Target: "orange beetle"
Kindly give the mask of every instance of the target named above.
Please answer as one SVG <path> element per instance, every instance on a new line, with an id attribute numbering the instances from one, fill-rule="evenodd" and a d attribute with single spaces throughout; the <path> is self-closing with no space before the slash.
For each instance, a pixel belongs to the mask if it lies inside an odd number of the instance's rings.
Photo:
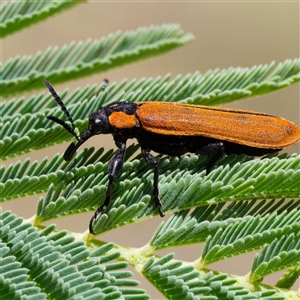
<path id="1" fill-rule="evenodd" d="M 300 127 L 285 119 L 262 113 L 252 111 L 175 103 L 157 102 L 139 102 L 135 103 L 126 101 L 111 104 L 89 115 L 89 127 L 78 136 L 73 121 L 62 101 L 48 82 L 44 80 L 44 83 L 64 112 L 71 123 L 72 127 L 62 120 L 52 116 L 46 117 L 61 125 L 74 136 L 77 141 L 70 144 L 64 154 L 64 160 L 70 160 L 79 147 L 92 136 L 100 134 L 112 134 L 118 149 L 109 161 L 108 170 L 109 181 L 105 201 L 96 211 L 91 219 L 89 226 L 90 232 L 94 234 L 93 225 L 97 217 L 110 202 L 110 196 L 113 182 L 118 176 L 122 168 L 126 149 L 126 140 L 135 137 L 140 145 L 142 154 L 146 162 L 154 168 L 154 190 L 153 197 L 160 215 L 164 216 L 161 209 L 162 205 L 159 199 L 158 180 L 158 163 L 156 158 L 151 154 L 149 150 L 172 156 L 180 156 L 188 152 L 197 154 L 216 153 L 209 166 L 216 161 L 222 153 L 228 154 L 232 153 L 259 156 L 280 150 L 285 147 L 295 144 L 300 140 Z"/>

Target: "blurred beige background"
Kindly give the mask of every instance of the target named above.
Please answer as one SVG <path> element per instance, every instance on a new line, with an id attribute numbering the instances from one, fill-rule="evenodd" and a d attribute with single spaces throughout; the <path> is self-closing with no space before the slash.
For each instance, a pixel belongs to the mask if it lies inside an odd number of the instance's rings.
<path id="1" fill-rule="evenodd" d="M 217 3 L 201 2 L 169 2 L 159 3 L 141 2 L 109 2 L 91 1 L 6 38 L 2 42 L 2 61 L 5 62 L 11 56 L 34 54 L 39 50 L 44 50 L 49 46 L 62 45 L 73 40 L 85 40 L 90 37 L 96 39 L 118 30 L 126 31 L 153 24 L 172 23 L 179 23 L 185 31 L 193 33 L 196 38 L 194 42 L 164 55 L 101 74 L 56 86 L 58 92 L 67 87 L 71 89 L 91 83 L 101 83 L 104 77 L 117 82 L 124 78 L 128 79 L 164 75 L 170 71 L 173 75 L 191 73 L 197 70 L 203 73 L 210 69 L 234 66 L 250 67 L 254 65 L 269 63 L 273 60 L 280 62 L 286 59 L 299 57 L 299 3 L 293 2 L 221 2 Z M 229 106 L 261 111 L 281 116 L 299 124 L 299 84 L 265 96 L 233 103 Z M 127 246 L 141 247 L 150 239 L 161 219 L 157 218 L 101 235 L 99 239 L 118 243 Z M 211 268 L 238 275 L 244 275 L 249 271 L 254 253 L 209 266 Z M 28 218 L 35 213 L 37 200 L 39 195 L 20 201 L 12 201 L 3 205 L 3 209 L 10 209 L 15 213 Z M 66 217 L 56 222 L 58 227 L 80 232 L 86 230 L 91 213 L 70 217 Z M 202 244 L 174 249 L 175 258 L 191 261 L 201 256 Z M 105 147 L 109 148 L 113 146 L 111 137 L 105 138 L 93 138 L 86 146 Z M 163 299 L 162 295 L 136 274 L 136 278 L 142 282 L 142 287 L 146 289 L 153 299 Z M 63 153 L 66 144 L 47 149 L 46 155 L 51 157 L 57 152 Z M 265 282 L 273 284 L 280 275 L 267 277 Z M 46 151 L 34 152 L 34 159 L 44 157 Z M 299 145 L 288 148 L 289 153 L 299 152 Z M 24 155 L 21 160 L 28 156 Z"/>

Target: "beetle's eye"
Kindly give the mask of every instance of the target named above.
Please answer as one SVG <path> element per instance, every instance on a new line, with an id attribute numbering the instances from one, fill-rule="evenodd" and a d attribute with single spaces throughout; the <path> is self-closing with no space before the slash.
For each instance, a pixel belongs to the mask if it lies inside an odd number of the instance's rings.
<path id="1" fill-rule="evenodd" d="M 92 133 L 95 134 L 101 133 L 102 129 L 102 122 L 100 118 L 94 117 L 90 117 L 89 120 L 89 128 Z"/>

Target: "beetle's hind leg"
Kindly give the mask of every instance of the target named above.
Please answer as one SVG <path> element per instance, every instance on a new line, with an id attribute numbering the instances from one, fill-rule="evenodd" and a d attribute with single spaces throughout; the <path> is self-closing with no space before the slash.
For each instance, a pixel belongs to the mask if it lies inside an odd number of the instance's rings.
<path id="1" fill-rule="evenodd" d="M 210 143 L 204 146 L 203 146 L 196 151 L 194 152 L 198 155 L 205 154 L 209 154 L 214 153 L 214 155 L 210 161 L 208 163 L 206 167 L 206 175 L 209 174 L 212 169 L 212 168 L 217 161 L 221 158 L 224 152 L 225 148 L 225 146 L 223 142 L 222 141 L 218 141 L 216 142 Z"/>
<path id="2" fill-rule="evenodd" d="M 154 167 L 154 181 L 153 188 L 154 188 L 153 192 L 153 196 L 155 204 L 161 217 L 164 217 L 165 215 L 162 211 L 162 204 L 159 198 L 158 179 L 159 174 L 158 169 L 158 162 L 156 158 L 146 150 L 142 148 L 141 151 L 142 154 L 145 160 L 150 166 Z"/>

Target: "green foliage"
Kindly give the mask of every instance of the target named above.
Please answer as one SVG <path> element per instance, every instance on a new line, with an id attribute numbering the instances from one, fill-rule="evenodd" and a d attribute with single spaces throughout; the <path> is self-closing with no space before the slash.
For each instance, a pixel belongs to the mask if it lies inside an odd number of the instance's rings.
<path id="1" fill-rule="evenodd" d="M 155 250 L 183 245 L 191 243 L 197 243 L 206 241 L 206 246 L 202 254 L 202 264 L 208 264 L 223 258 L 237 255 L 244 251 L 250 251 L 261 248 L 265 244 L 277 237 L 293 232 L 298 233 L 300 224 L 298 222 L 300 212 L 293 209 L 299 207 L 300 201 L 289 201 L 282 211 L 278 211 L 278 206 L 282 205 L 285 201 L 262 201 L 258 202 L 254 200 L 250 201 L 243 201 L 233 202 L 224 209 L 224 203 L 202 206 L 196 209 L 188 216 L 189 210 L 182 211 L 174 214 L 171 218 L 156 231 L 150 243 Z M 276 218 L 277 223 L 273 222 Z"/>
<path id="2" fill-rule="evenodd" d="M 1 298 L 6 299 L 13 299 L 17 297 L 23 299 L 43 299 L 47 298 L 56 299 L 70 299 L 76 296 L 76 299 L 95 299 L 95 295 L 101 299 L 120 299 L 123 295 L 124 299 L 149 299 L 143 290 L 133 287 L 138 285 L 137 281 L 130 279 L 132 273 L 125 269 L 128 263 L 115 261 L 121 254 L 115 251 L 112 255 L 109 251 L 113 248 L 113 244 L 106 244 L 92 251 L 78 237 L 70 235 L 65 231 L 56 232 L 53 225 L 40 230 L 23 220 L 8 212 L 4 212 L 0 217 L 1 231 L 0 229 L 1 245 Z"/>
<path id="3" fill-rule="evenodd" d="M 1 17 L 0 32 L 0 37 L 2 38 L 15 32 L 23 29 L 36 23 L 48 18 L 53 15 L 62 11 L 70 8 L 84 1 L 84 0 L 55 1 L 54 0 L 38 1 L 26 0 L 22 1 L 2 2 L 0 10 Z"/>
<path id="4" fill-rule="evenodd" d="M 104 199 L 107 183 L 107 163 L 114 150 L 92 148 L 81 150 L 71 162 L 65 162 L 59 153 L 37 162 L 30 158 L 0 166 L 0 187 L 1 203 L 36 194 L 41 194 L 35 215 L 27 221 L 6 211 L 0 214 L 0 251 L 1 255 L 0 284 L 1 297 L 10 299 L 148 299 L 146 292 L 138 287 L 138 282 L 130 278 L 132 274 L 127 268 L 129 264 L 145 277 L 168 299 L 282 299 L 299 297 L 299 292 L 289 290 L 300 276 L 300 186 L 300 155 L 273 154 L 261 159 L 239 155 L 222 156 L 210 173 L 206 175 L 206 166 L 212 157 L 208 155 L 175 157 L 159 157 L 159 188 L 164 211 L 172 214 L 168 221 L 161 223 L 148 243 L 137 249 L 97 240 L 87 232 L 80 234 L 55 229 L 54 225 L 45 227 L 43 222 L 88 211 L 93 212 L 99 205 L 99 199 Z M 146 101 L 153 100 L 210 105 L 220 104 L 272 92 L 290 85 L 300 80 L 300 66 L 298 59 L 247 68 L 232 68 L 184 75 L 159 77 L 113 83 L 103 92 L 102 84 L 80 88 L 69 94 L 67 90 L 58 92 L 68 108 L 80 131 L 87 127 L 87 117 L 90 112 L 115 101 Z M 43 88 L 42 80 L 46 78 L 52 83 L 60 82 L 103 71 L 171 50 L 192 40 L 192 35 L 184 33 L 178 25 L 163 25 L 140 29 L 130 32 L 112 34 L 97 41 L 74 42 L 59 49 L 51 47 L 33 57 L 13 58 L 4 64 L 2 70 L 2 96 Z M 0 156 L 4 160 L 70 140 L 70 134 L 46 118 L 49 114 L 61 118 L 62 114 L 48 91 L 29 97 L 13 98 L 1 103 L 1 127 Z M 96 222 L 94 230 L 100 233 L 153 217 L 158 212 L 151 200 L 153 184 L 153 171 L 137 153 L 138 145 L 128 146 L 122 174 L 114 186 L 112 196 L 114 200 Z M 27 1 L 19 5 L 13 3 L 2 5 L 2 32 L 3 36 L 50 16 L 55 12 L 80 2 Z M 254 251 L 262 250 L 254 258 L 252 268 L 248 275 L 239 277 L 210 270 L 210 263 Z M 196 243 L 204 243 L 203 251 L 195 262 L 178 261 L 172 253 L 159 257 L 155 251 Z M 286 271 L 275 287 L 261 284 L 265 277 L 279 270 Z"/>
<path id="5" fill-rule="evenodd" d="M 53 84 L 101 72 L 117 67 L 162 53 L 183 45 L 193 40 L 192 34 L 184 34 L 178 25 L 174 24 L 170 25 L 166 25 L 159 26 L 152 26 L 148 28 L 140 28 L 135 31 L 122 33 L 117 32 L 99 40 L 91 40 L 76 42 L 74 41 L 65 45 L 60 49 L 57 47 L 49 47 L 44 53 L 39 52 L 33 57 L 27 56 L 11 58 L 2 67 L 0 87 L 2 91 L 2 96 L 8 96 L 22 92 L 42 88 L 41 82 L 46 78 Z"/>
<path id="6" fill-rule="evenodd" d="M 294 265 L 295 260 L 296 261 L 300 262 L 300 231 L 298 228 L 295 233 L 285 234 L 278 240 L 278 238 L 272 239 L 273 241 L 269 244 L 265 244 L 260 254 L 257 254 L 253 263 L 251 276 L 254 281 L 258 281 L 267 275 L 275 271 L 281 270 Z"/>
<path id="7" fill-rule="evenodd" d="M 157 259 L 153 257 L 147 261 L 142 271 L 143 275 L 157 287 L 167 298 L 176 299 L 203 299 L 207 300 L 230 299 L 285 299 L 284 296 L 278 296 L 275 290 L 273 289 L 264 290 L 256 292 L 249 292 L 249 290 L 237 283 L 237 279 L 230 278 L 225 274 L 218 274 L 211 271 L 198 272 L 193 263 L 186 263 L 184 264 L 180 261 L 173 260 L 173 254 L 169 254 L 161 258 Z"/>
<path id="8" fill-rule="evenodd" d="M 288 269 L 276 284 L 276 287 L 287 289 L 291 289 L 294 283 L 296 282 L 300 275 L 300 266 L 296 266 L 298 267 L 292 267 Z"/>

